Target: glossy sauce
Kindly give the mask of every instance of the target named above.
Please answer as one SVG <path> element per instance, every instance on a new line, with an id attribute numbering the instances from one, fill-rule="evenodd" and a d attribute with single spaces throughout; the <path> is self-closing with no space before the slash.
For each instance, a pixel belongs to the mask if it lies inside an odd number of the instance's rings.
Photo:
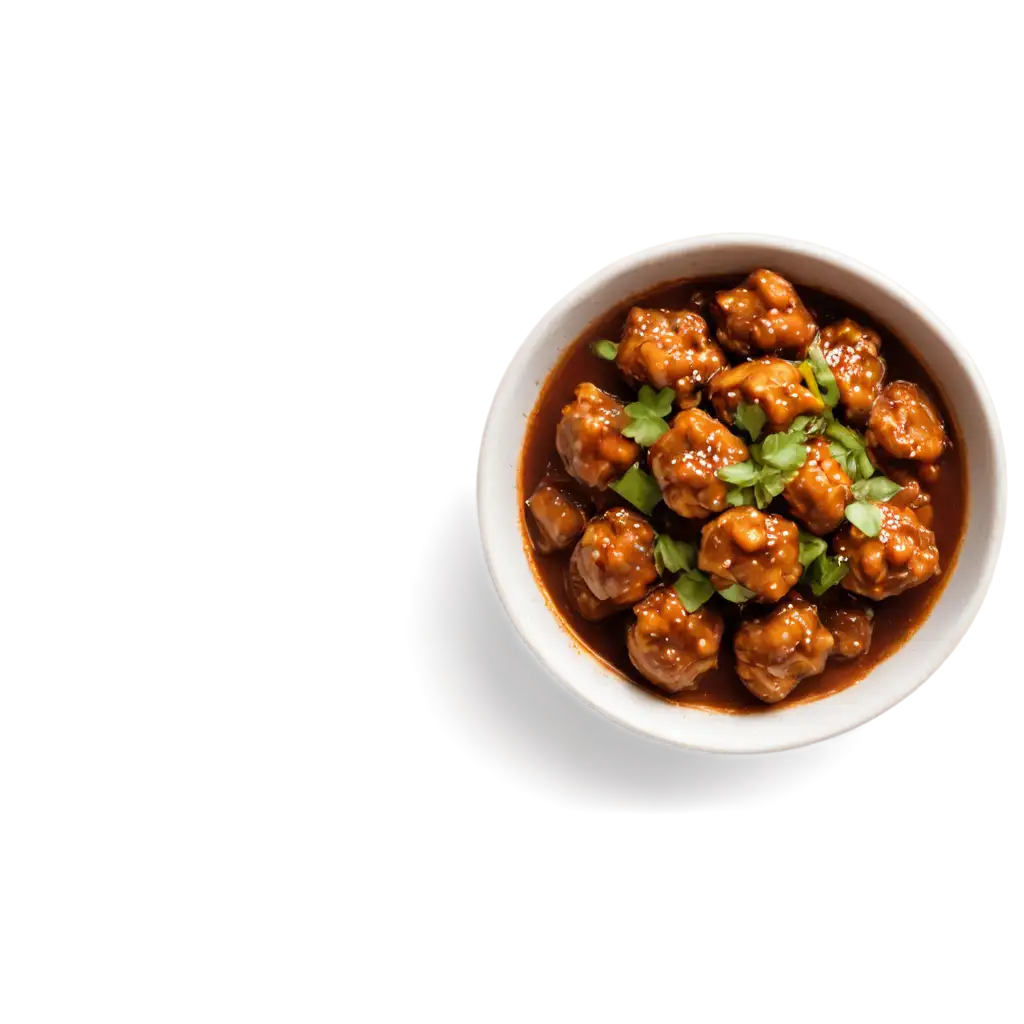
<path id="1" fill-rule="evenodd" d="M 910 349 L 873 318 L 841 300 L 793 282 L 821 328 L 846 316 L 877 331 L 882 338 L 881 353 L 887 364 L 886 381 L 909 380 L 921 386 L 940 408 L 952 445 L 941 460 L 939 480 L 922 486 L 932 496 L 933 524 L 942 570 L 928 582 L 881 602 L 864 602 L 876 612 L 870 653 L 850 663 L 831 659 L 822 674 L 803 680 L 788 697 L 776 705 L 765 705 L 747 691 L 735 673 L 731 638 L 742 619 L 767 615 L 772 606 L 749 604 L 744 610 L 717 599 L 715 603 L 726 619 L 726 632 L 719 655 L 719 668 L 701 676 L 697 688 L 669 697 L 649 684 L 631 664 L 626 649 L 626 630 L 636 620 L 630 608 L 602 622 L 588 622 L 575 612 L 566 596 L 565 575 L 571 549 L 541 556 L 531 543 L 529 518 L 523 503 L 545 477 L 584 501 L 590 514 L 627 503 L 612 491 L 597 492 L 583 487 L 567 476 L 555 449 L 555 431 L 563 406 L 572 401 L 576 385 L 587 381 L 629 403 L 635 396 L 613 363 L 592 355 L 588 344 L 604 337 L 618 342 L 628 310 L 635 305 L 666 309 L 697 308 L 715 328 L 701 298 L 711 299 L 715 291 L 734 287 L 745 275 L 728 278 L 669 284 L 631 299 L 589 327 L 571 347 L 546 380 L 530 418 L 519 471 L 520 511 L 527 553 L 535 575 L 549 603 L 578 643 L 632 682 L 671 702 L 731 712 L 763 712 L 775 707 L 818 699 L 853 685 L 898 648 L 926 618 L 954 568 L 966 522 L 968 500 L 962 436 L 942 392 Z M 660 503 L 650 518 L 657 531 L 699 544 L 701 528 L 708 520 L 685 520 Z M 806 595 L 819 606 L 849 594 L 841 587 L 835 587 L 822 599 Z M 785 501 L 779 497 L 769 510 L 790 518 Z"/>

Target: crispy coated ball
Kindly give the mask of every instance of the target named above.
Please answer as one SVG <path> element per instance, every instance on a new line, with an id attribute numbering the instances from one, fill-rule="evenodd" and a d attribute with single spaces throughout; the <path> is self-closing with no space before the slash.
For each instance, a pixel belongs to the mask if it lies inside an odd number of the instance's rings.
<path id="1" fill-rule="evenodd" d="M 947 444 L 947 438 L 940 414 L 933 403 L 918 385 L 904 381 L 895 381 L 884 388 L 877 397 L 871 409 L 866 436 L 869 444 L 880 448 L 895 458 L 919 460 L 928 464 L 941 458 Z"/>
<path id="2" fill-rule="evenodd" d="M 675 390 L 680 410 L 698 405 L 702 388 L 716 372 L 728 365 L 724 352 L 709 336 L 707 324 L 698 313 L 689 310 L 673 311 L 635 307 L 630 310 L 624 327 L 616 361 L 621 372 L 635 387 L 646 383 L 657 389 L 671 387 Z"/>
<path id="3" fill-rule="evenodd" d="M 829 444 L 824 438 L 818 437 L 809 442 L 807 458 L 794 477 L 786 486 L 783 494 L 794 517 L 803 522 L 810 531 L 818 535 L 824 535 L 833 531 L 843 522 L 846 505 L 850 502 L 851 479 L 831 454 Z"/>
<path id="4" fill-rule="evenodd" d="M 590 591 L 579 570 L 579 546 L 571 554 L 567 570 L 566 583 L 567 593 L 571 603 L 583 618 L 592 621 L 599 621 L 622 610 L 614 601 L 599 599 Z"/>
<path id="5" fill-rule="evenodd" d="M 716 419 L 701 410 L 691 409 L 678 414 L 667 432 L 652 445 L 649 451 L 649 466 L 662 491 L 665 503 L 678 514 L 685 517 L 701 519 L 726 508 L 727 484 L 717 478 L 716 473 L 722 467 L 746 461 L 749 457 L 747 446 Z"/>
<path id="6" fill-rule="evenodd" d="M 745 357 L 767 353 L 776 353 L 791 358 L 803 358 L 817 333 L 817 326 L 791 284 L 770 270 L 761 269 L 753 271 L 743 284 L 731 290 L 718 292 L 715 297 L 714 310 L 718 326 L 717 339 L 729 352 Z"/>
<path id="7" fill-rule="evenodd" d="M 619 608 L 632 605 L 641 599 L 658 576 L 653 553 L 656 536 L 654 529 L 641 515 L 627 508 L 613 508 L 590 520 L 572 555 L 573 567 L 592 596 L 599 602 L 607 601 Z"/>
<path id="8" fill-rule="evenodd" d="M 934 533 L 922 524 L 912 509 L 899 507 L 891 503 L 878 504 L 882 517 L 882 528 L 877 538 L 868 537 L 857 527 L 849 525 L 834 536 L 832 543 L 835 554 L 848 559 L 850 570 L 841 583 L 844 588 L 873 600 L 881 600 L 923 583 L 939 572 L 939 556 Z"/>
<path id="9" fill-rule="evenodd" d="M 835 643 L 831 656 L 838 660 L 853 660 L 865 654 L 870 650 L 873 628 L 874 611 L 859 602 L 847 600 L 841 603 L 832 603 L 818 610 L 822 621 L 832 635 Z"/>
<path id="10" fill-rule="evenodd" d="M 709 396 L 718 417 L 731 425 L 735 419 L 735 413 L 741 401 L 760 406 L 767 419 L 767 428 L 774 432 L 787 430 L 799 414 L 820 414 L 824 407 L 822 401 L 807 388 L 797 367 L 785 360 L 773 357 L 764 357 L 752 361 L 741 363 L 716 375 L 709 386 Z"/>
<path id="11" fill-rule="evenodd" d="M 799 595 L 793 594 L 764 618 L 745 622 L 737 631 L 734 640 L 737 673 L 749 691 L 763 702 L 774 703 L 788 696 L 802 679 L 821 673 L 834 646 L 832 634 L 821 624 L 816 609 Z"/>
<path id="12" fill-rule="evenodd" d="M 907 469 L 900 467 L 887 469 L 886 476 L 902 486 L 902 490 L 890 499 L 890 503 L 898 507 L 912 509 L 923 526 L 932 529 L 934 510 L 931 497 L 922 487 L 918 479 Z M 922 471 L 938 468 L 933 464 L 926 464 L 921 467 Z"/>
<path id="13" fill-rule="evenodd" d="M 542 482 L 527 501 L 526 504 L 535 525 L 534 544 L 539 552 L 546 554 L 565 549 L 575 542 L 584 529 L 585 523 L 584 513 L 577 502 L 564 492 L 550 483 Z"/>
<path id="14" fill-rule="evenodd" d="M 840 395 L 840 402 L 851 421 L 862 422 L 866 420 L 885 378 L 885 362 L 880 358 L 881 338 L 877 333 L 849 319 L 844 320 L 824 328 L 819 337 L 822 352 L 836 379 Z"/>
<path id="15" fill-rule="evenodd" d="M 799 580 L 803 571 L 799 559 L 799 534 L 795 524 L 780 516 L 762 512 L 752 507 L 741 507 L 728 510 L 703 527 L 698 562 L 699 569 L 709 574 L 716 589 L 724 590 L 736 582 L 754 592 L 758 601 L 769 603 L 780 600 Z"/>
<path id="16" fill-rule="evenodd" d="M 581 484 L 602 490 L 621 475 L 639 458 L 640 447 L 622 435 L 621 430 L 631 422 L 623 403 L 602 391 L 591 383 L 582 383 L 575 388 L 575 399 L 563 408 L 562 417 L 556 429 L 556 448 L 568 473 Z"/>
<path id="17" fill-rule="evenodd" d="M 674 589 L 668 586 L 659 586 L 634 608 L 637 622 L 629 627 L 627 642 L 630 659 L 640 673 L 652 683 L 668 693 L 696 688 L 699 676 L 715 667 L 725 623 L 720 613 L 707 605 L 692 613 L 686 611 Z"/>

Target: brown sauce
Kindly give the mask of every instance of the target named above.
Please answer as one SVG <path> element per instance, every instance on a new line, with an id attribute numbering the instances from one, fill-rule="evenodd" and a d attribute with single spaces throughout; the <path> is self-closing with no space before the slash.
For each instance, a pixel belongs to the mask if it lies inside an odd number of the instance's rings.
<path id="1" fill-rule="evenodd" d="M 767 615 L 767 607 L 742 609 L 716 601 L 728 622 L 716 669 L 701 676 L 697 688 L 669 697 L 648 683 L 629 661 L 625 631 L 635 619 L 629 608 L 609 619 L 591 623 L 577 614 L 568 600 L 564 579 L 571 549 L 544 556 L 534 549 L 524 503 L 545 476 L 585 501 L 592 513 L 627 503 L 612 491 L 591 491 L 568 478 L 555 449 L 555 432 L 563 406 L 572 401 L 576 385 L 586 381 L 628 402 L 635 398 L 614 364 L 592 355 L 588 345 L 602 337 L 618 341 L 628 311 L 633 305 L 670 309 L 693 308 L 693 295 L 735 287 L 745 275 L 728 278 L 670 283 L 632 298 L 595 322 L 573 343 L 545 381 L 529 422 L 519 470 L 520 513 L 525 545 L 534 574 L 550 605 L 576 642 L 629 681 L 673 703 L 731 712 L 752 712 L 819 699 L 842 690 L 864 678 L 873 667 L 896 651 L 925 620 L 954 568 L 966 522 L 968 500 L 962 434 L 942 391 L 913 351 L 882 324 L 858 308 L 825 293 L 792 282 L 821 327 L 847 317 L 880 333 L 888 381 L 900 379 L 918 383 L 935 402 L 943 416 L 952 445 L 942 458 L 939 480 L 927 486 L 934 510 L 933 528 L 941 558 L 942 572 L 920 586 L 873 605 L 875 616 L 870 653 L 848 663 L 830 659 L 824 673 L 804 680 L 778 705 L 766 705 L 749 693 L 735 673 L 731 637 L 742 618 Z M 699 544 L 702 522 L 683 519 L 660 503 L 650 519 L 657 530 Z M 837 586 L 822 599 L 809 598 L 819 605 L 846 592 Z M 770 510 L 787 516 L 785 502 L 778 498 Z"/>

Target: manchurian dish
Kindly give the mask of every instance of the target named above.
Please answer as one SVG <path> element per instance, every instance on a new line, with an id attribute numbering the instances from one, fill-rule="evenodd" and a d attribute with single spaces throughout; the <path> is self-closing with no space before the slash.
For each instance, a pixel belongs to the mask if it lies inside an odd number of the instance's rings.
<path id="1" fill-rule="evenodd" d="M 910 350 L 863 312 L 823 293 L 795 286 L 769 269 L 757 269 L 744 279 L 697 281 L 664 286 L 615 311 L 576 341 L 546 382 L 529 423 L 520 469 L 524 519 L 534 571 L 551 604 L 581 644 L 635 683 L 676 701 L 723 711 L 742 711 L 829 695 L 856 682 L 904 641 L 927 616 L 955 559 L 965 523 L 967 501 L 960 438 L 935 384 Z"/>

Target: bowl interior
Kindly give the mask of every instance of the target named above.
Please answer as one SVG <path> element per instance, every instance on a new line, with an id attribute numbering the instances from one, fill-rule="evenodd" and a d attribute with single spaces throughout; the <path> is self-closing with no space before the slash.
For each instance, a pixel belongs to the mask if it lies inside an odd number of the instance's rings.
<path id="1" fill-rule="evenodd" d="M 499 387 L 484 434 L 478 478 L 478 503 L 485 554 L 500 597 L 524 640 L 547 667 L 585 702 L 625 725 L 662 740 L 700 749 L 733 752 L 776 750 L 813 742 L 860 725 L 900 701 L 928 678 L 959 641 L 980 607 L 998 555 L 1005 507 L 1005 476 L 998 424 L 982 380 L 968 355 L 936 317 L 891 281 L 845 257 L 801 242 L 751 236 L 719 236 L 672 243 L 625 259 L 601 271 L 569 294 L 543 318 L 518 351 Z M 800 284 L 827 291 L 865 309 L 914 349 L 939 384 L 955 416 L 968 451 L 969 502 L 966 534 L 957 560 L 942 552 L 950 577 L 930 615 L 901 649 L 877 666 L 863 681 L 825 699 L 751 714 L 733 715 L 670 704 L 625 681 L 576 644 L 547 603 L 530 569 L 520 531 L 517 485 L 518 464 L 528 417 L 546 377 L 564 351 L 590 323 L 621 302 L 669 280 L 746 272 L 765 265 Z"/>

